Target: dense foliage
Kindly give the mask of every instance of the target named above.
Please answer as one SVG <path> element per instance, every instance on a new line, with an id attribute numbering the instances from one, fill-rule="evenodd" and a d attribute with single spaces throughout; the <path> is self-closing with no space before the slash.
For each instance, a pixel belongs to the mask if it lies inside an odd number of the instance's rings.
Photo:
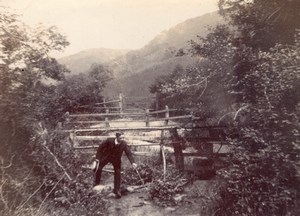
<path id="1" fill-rule="evenodd" d="M 238 126 L 238 137 L 229 141 L 236 146 L 231 166 L 226 170 L 220 173 L 228 180 L 228 185 L 224 188 L 222 209 L 229 215 L 242 213 L 253 215 L 264 215 L 268 214 L 283 215 L 288 213 L 299 204 L 299 119 L 300 115 L 299 110 L 299 80 L 300 76 L 299 65 L 299 50 L 281 46 L 277 46 L 267 52 L 261 52 L 251 55 L 251 64 L 253 65 L 244 78 L 240 80 L 242 87 L 239 86 L 242 96 L 237 99 L 244 105 L 242 114 L 245 118 L 244 122 L 235 121 L 235 130 Z M 219 214 L 224 215 L 223 211 Z"/>
<path id="2" fill-rule="evenodd" d="M 226 26 L 218 26 L 213 33 L 208 34 L 206 38 L 198 38 L 205 49 L 202 49 L 198 43 L 194 42 L 191 43 L 191 52 L 195 55 L 199 55 L 199 63 L 193 67 L 191 67 L 184 69 L 182 67 L 178 66 L 170 76 L 159 78 L 151 87 L 151 92 L 159 95 L 161 104 L 171 107 L 179 107 L 192 109 L 192 110 L 196 115 L 206 119 L 211 118 L 217 121 L 225 114 L 233 110 L 232 103 L 233 98 L 228 92 L 228 87 L 230 84 L 230 61 L 233 55 L 232 45 L 230 43 L 231 38 L 230 31 Z M 208 55 L 211 59 L 208 60 Z"/>
<path id="3" fill-rule="evenodd" d="M 273 1 L 240 1 L 230 0 L 219 2 L 223 13 L 230 21 L 232 27 L 219 26 L 211 31 L 206 38 L 201 38 L 191 43 L 191 53 L 206 59 L 194 68 L 181 69 L 181 73 L 175 72 L 169 76 L 157 81 L 152 87 L 152 92 L 159 93 L 165 103 L 180 98 L 179 104 L 185 104 L 193 109 L 203 120 L 207 124 L 215 124 L 226 123 L 228 127 L 227 134 L 228 142 L 234 146 L 234 150 L 229 167 L 218 172 L 226 181 L 226 185 L 221 192 L 216 215 L 297 215 L 300 197 L 299 185 L 300 177 L 299 169 L 300 137 L 299 129 L 300 105 L 300 59 L 299 34 L 295 39 L 295 34 L 299 25 L 299 10 L 300 2 L 292 0 L 288 1 L 279 0 Z"/>
<path id="4" fill-rule="evenodd" d="M 93 64 L 87 73 L 85 74 L 82 73 L 77 75 L 68 76 L 65 81 L 60 83 L 57 87 L 56 103 L 59 104 L 59 107 L 64 109 L 63 112 L 95 112 L 95 103 L 103 101 L 102 92 L 108 81 L 112 79 L 112 72 L 106 67 L 102 65 L 97 64 Z"/>
<path id="5" fill-rule="evenodd" d="M 16 208 L 21 206 L 25 207 L 29 202 L 24 202 L 35 189 L 45 176 L 42 176 L 43 172 L 40 173 L 42 167 L 34 166 L 36 161 L 41 160 L 42 152 L 39 153 L 39 157 L 34 157 L 35 150 L 41 150 L 35 144 L 34 140 L 38 140 L 41 136 L 45 125 L 41 123 L 42 119 L 52 116 L 55 111 L 51 109 L 51 99 L 56 88 L 48 84 L 51 82 L 63 80 L 66 68 L 58 64 L 55 59 L 50 57 L 49 54 L 52 50 L 62 50 L 68 43 L 63 35 L 59 34 L 55 27 L 46 28 L 42 26 L 31 28 L 19 21 L 17 16 L 9 13 L 7 9 L 1 7 L 0 18 L 0 84 L 0 138 L 2 142 L 0 146 L 1 176 L 1 199 L 0 204 L 1 214 L 11 214 Z M 31 202 L 37 202 L 37 199 L 30 199 Z"/>
<path id="6" fill-rule="evenodd" d="M 63 73 L 67 71 L 63 66 L 59 65 L 55 59 L 49 56 L 49 52 L 53 50 L 60 50 L 69 45 L 64 36 L 58 33 L 55 27 L 46 28 L 40 25 L 34 29 L 28 27 L 17 19 L 17 16 L 8 13 L 1 7 L 0 24 L 1 31 L 0 36 L 1 45 L 0 50 L 1 59 L 0 66 L 1 70 L 0 79 L 0 97 L 1 101 L 0 105 L 1 131 L 1 135 L 4 141 L 1 146 L 1 153 L 5 153 L 10 149 L 18 146 L 13 146 L 12 143 L 18 143 L 17 139 L 26 143 L 31 134 L 32 130 L 38 119 L 49 116 L 48 106 L 40 106 L 48 101 L 49 95 L 53 94 L 53 88 L 45 83 L 50 80 L 62 80 L 64 76 Z M 15 141 L 10 140 L 15 138 Z"/>
<path id="7" fill-rule="evenodd" d="M 44 27 L 42 24 L 33 28 L 25 25 L 17 15 L 10 13 L 8 9 L 0 6 L 0 140 L 0 215 L 30 215 L 43 214 L 49 210 L 48 206 L 54 205 L 68 211 L 68 215 L 76 213 L 81 215 L 105 208 L 102 198 L 93 194 L 90 187 L 92 180 L 82 182 L 82 172 L 77 168 L 82 165 L 68 144 L 67 136 L 54 132 L 57 123 L 61 118 L 65 111 L 69 111 L 78 103 L 77 98 L 89 98 L 89 102 L 102 99 L 101 92 L 105 84 L 110 78 L 110 72 L 101 65 L 94 65 L 90 70 L 89 75 L 78 79 L 76 84 L 70 79 L 65 80 L 65 73 L 69 71 L 64 66 L 59 64 L 55 58 L 51 57 L 52 51 L 61 51 L 69 44 L 65 36 L 59 33 L 56 27 Z M 102 211 L 94 214 L 103 215 Z M 82 90 L 86 93 L 81 94 Z"/>
<path id="8" fill-rule="evenodd" d="M 147 183 L 152 182 L 153 178 L 153 172 L 151 168 L 147 165 L 142 163 L 141 165 L 140 163 L 136 170 L 132 168 L 131 167 L 124 170 L 124 174 L 122 176 L 122 183 L 126 185 L 141 185 Z"/>
<path id="9" fill-rule="evenodd" d="M 157 205 L 165 207 L 169 206 L 173 206 L 177 205 L 179 200 L 175 200 L 177 199 L 175 197 L 183 193 L 184 191 L 184 186 L 189 182 L 188 178 L 175 168 L 171 169 L 169 167 L 167 174 L 165 178 L 165 181 L 162 181 L 163 177 L 161 172 L 156 175 L 149 189 L 149 196 Z"/>
<path id="10" fill-rule="evenodd" d="M 221 11 L 225 16 L 229 15 L 231 23 L 238 29 L 242 37 L 242 42 L 247 46 L 253 47 L 255 49 L 261 49 L 266 50 L 272 47 L 277 43 L 284 44 L 294 44 L 294 37 L 295 29 L 300 27 L 299 18 L 300 4 L 298 0 L 274 0 L 270 1 L 260 0 L 249 1 L 245 0 L 220 0 L 219 3 Z"/>

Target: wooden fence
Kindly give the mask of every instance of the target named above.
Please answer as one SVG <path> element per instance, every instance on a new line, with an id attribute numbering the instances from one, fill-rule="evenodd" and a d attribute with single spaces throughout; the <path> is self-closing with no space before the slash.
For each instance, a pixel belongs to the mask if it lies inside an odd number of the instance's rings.
<path id="1" fill-rule="evenodd" d="M 159 141 L 156 141 L 148 143 L 135 143 L 130 145 L 137 146 L 158 146 L 160 149 L 163 161 L 164 180 L 166 175 L 166 156 L 165 151 L 166 145 L 171 145 L 175 142 L 166 141 L 166 131 L 176 128 L 191 129 L 201 129 L 201 127 L 195 127 L 195 122 L 200 120 L 188 111 L 185 111 L 181 109 L 171 109 L 167 106 L 162 110 L 151 111 L 150 109 L 146 109 L 142 112 L 137 112 L 133 110 L 127 111 L 129 110 L 124 109 L 124 97 L 121 94 L 117 100 L 104 101 L 95 105 L 100 106 L 104 112 L 85 114 L 72 114 L 66 113 L 65 117 L 65 121 L 60 127 L 60 131 L 66 132 L 72 135 L 74 140 L 81 141 L 102 141 L 109 137 L 103 133 L 107 132 L 120 131 L 160 131 Z M 85 149 L 96 149 L 99 145 L 92 145 L 84 146 L 74 145 L 74 149 L 80 150 Z M 201 152 L 204 154 L 187 153 L 186 156 L 207 156 L 207 152 Z M 140 152 L 135 152 L 136 155 L 147 155 Z M 96 132 L 100 133 L 96 135 L 91 135 Z M 203 129 L 207 128 L 209 127 L 203 127 Z M 202 138 L 198 138 L 199 141 Z M 179 113 L 182 115 L 177 115 Z"/>
<path id="2" fill-rule="evenodd" d="M 158 102 L 157 97 L 131 97 L 125 96 L 122 94 L 118 94 L 120 95 L 116 98 L 109 100 L 108 100 L 104 98 L 102 102 L 96 103 L 94 104 L 94 108 L 99 111 L 106 112 L 104 111 L 108 109 L 110 113 L 113 112 L 121 113 L 126 112 L 130 112 L 146 110 L 146 107 L 150 107 L 152 105 L 150 104 L 155 104 L 156 110 L 159 105 Z"/>
<path id="3" fill-rule="evenodd" d="M 179 125 L 176 121 L 181 120 L 185 120 L 191 122 L 193 122 L 198 119 L 191 114 L 175 116 L 170 115 L 171 112 L 178 111 L 178 109 L 169 109 L 167 105 L 164 110 L 152 111 L 151 112 L 148 108 L 144 113 L 140 112 L 133 112 L 123 113 L 125 112 L 111 113 L 109 112 L 109 108 L 107 108 L 105 113 L 81 114 L 66 114 L 65 120 L 64 124 L 70 127 L 76 127 L 77 126 L 86 127 L 94 125 L 95 126 L 99 125 L 99 127 L 103 128 L 111 128 L 113 124 L 118 125 L 122 125 L 122 123 L 128 123 L 128 124 L 132 123 L 136 125 L 135 127 L 155 127 L 151 129 L 156 129 L 155 126 L 160 125 L 158 126 Z M 100 120 L 90 120 L 96 118 Z M 158 115 L 164 117 L 157 117 Z"/>

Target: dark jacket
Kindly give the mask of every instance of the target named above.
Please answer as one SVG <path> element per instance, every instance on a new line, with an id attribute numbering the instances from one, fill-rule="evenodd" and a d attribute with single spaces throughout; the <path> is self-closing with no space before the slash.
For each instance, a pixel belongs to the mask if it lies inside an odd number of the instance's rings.
<path id="1" fill-rule="evenodd" d="M 108 138 L 108 139 L 101 143 L 98 148 L 96 155 L 96 159 L 98 159 L 100 163 L 108 162 L 115 163 L 121 163 L 121 159 L 123 151 L 125 151 L 126 155 L 131 163 L 134 163 L 134 159 L 132 153 L 129 148 L 126 142 L 125 141 L 121 141 L 121 143 L 117 145 L 115 145 L 115 138 Z"/>

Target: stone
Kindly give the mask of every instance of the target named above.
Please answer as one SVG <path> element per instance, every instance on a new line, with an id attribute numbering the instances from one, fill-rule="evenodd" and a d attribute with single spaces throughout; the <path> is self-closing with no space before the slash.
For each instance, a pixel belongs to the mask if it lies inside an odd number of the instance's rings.
<path id="1" fill-rule="evenodd" d="M 166 206 L 165 211 L 170 212 L 177 210 L 176 209 L 172 207 L 167 207 Z"/>
<path id="2" fill-rule="evenodd" d="M 186 194 L 177 194 L 172 198 L 177 202 L 179 202 L 183 200 L 183 198 L 187 196 Z"/>

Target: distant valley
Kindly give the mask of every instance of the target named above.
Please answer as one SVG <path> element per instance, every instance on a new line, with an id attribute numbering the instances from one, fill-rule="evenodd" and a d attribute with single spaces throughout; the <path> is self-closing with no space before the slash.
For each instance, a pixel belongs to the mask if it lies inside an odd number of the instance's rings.
<path id="1" fill-rule="evenodd" d="M 105 96 L 112 97 L 121 92 L 126 95 L 135 96 L 150 96 L 149 87 L 157 77 L 171 73 L 178 64 L 184 67 L 192 66 L 194 63 L 199 61 L 199 58 L 188 56 L 190 55 L 177 55 L 179 49 L 185 51 L 189 49 L 189 41 L 193 40 L 197 40 L 197 35 L 203 37 L 207 35 L 209 26 L 214 26 L 226 22 L 217 12 L 213 12 L 194 18 L 188 20 L 162 32 L 142 48 L 137 50 L 127 50 L 99 49 L 85 50 L 79 53 L 59 59 L 60 63 L 64 64 L 71 70 L 71 74 L 83 73 L 87 72 L 91 65 L 95 63 L 108 65 L 114 73 L 114 80 L 110 82 L 104 92 Z"/>

